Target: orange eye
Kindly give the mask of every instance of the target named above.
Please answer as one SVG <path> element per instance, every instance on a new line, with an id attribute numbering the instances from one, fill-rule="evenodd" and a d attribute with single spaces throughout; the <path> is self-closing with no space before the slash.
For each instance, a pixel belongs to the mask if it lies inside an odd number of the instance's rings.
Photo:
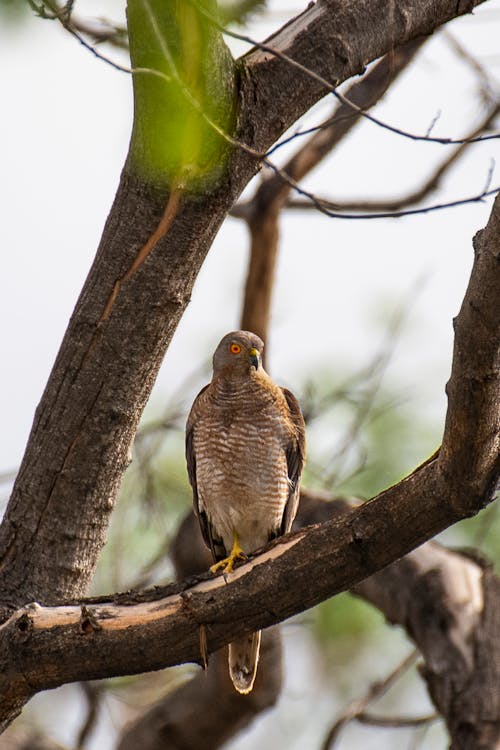
<path id="1" fill-rule="evenodd" d="M 240 345 L 236 343 L 232 343 L 230 346 L 230 350 L 232 354 L 239 354 L 241 351 L 241 347 Z"/>

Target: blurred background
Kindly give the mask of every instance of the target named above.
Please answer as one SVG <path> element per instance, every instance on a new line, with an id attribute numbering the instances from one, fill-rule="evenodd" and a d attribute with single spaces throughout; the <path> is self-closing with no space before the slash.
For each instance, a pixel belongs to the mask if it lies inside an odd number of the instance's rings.
<path id="1" fill-rule="evenodd" d="M 304 485 L 334 494 L 366 499 L 404 476 L 437 449 L 442 435 L 452 351 L 452 319 L 459 311 L 473 260 L 472 237 L 488 221 L 491 199 L 402 218 L 339 220 L 294 207 L 282 213 L 280 251 L 268 343 L 268 368 L 276 380 L 296 392 L 308 421 L 308 462 Z M 0 493 L 4 505 L 31 426 L 31 421 L 78 294 L 96 250 L 127 151 L 132 121 L 131 77 L 95 58 L 56 22 L 37 18 L 25 0 L 0 0 L 1 181 L 0 185 L 2 266 L 0 297 L 3 355 L 1 400 Z M 197 280 L 191 302 L 170 347 L 142 423 L 92 591 L 97 594 L 168 580 L 173 574 L 166 552 L 192 500 L 184 463 L 183 430 L 188 409 L 200 387 L 210 378 L 210 357 L 222 334 L 238 327 L 250 244 L 245 222 L 228 217 Z M 364 695 L 372 682 L 386 677 L 413 649 L 402 632 L 385 624 L 379 612 L 347 593 L 283 624 L 286 676 L 279 706 L 227 745 L 234 750 L 257 748 L 319 748 L 331 724 L 349 701 Z M 459 138 L 473 131 L 499 96 L 500 55 L 498 51 L 500 0 L 491 0 L 429 39 L 373 112 L 378 118 L 414 133 Z M 89 686 L 72 685 L 36 697 L 0 742 L 5 750 L 15 734 L 38 728 L 66 748 L 112 748 L 124 722 L 196 671 L 187 666 L 145 676 L 112 680 Z M 363 120 L 301 184 L 318 195 L 338 202 L 393 199 L 418 189 L 449 154 L 445 145 L 412 141 Z M 497 139 L 470 145 L 417 208 L 468 198 L 500 184 Z M 394 729 L 348 724 L 336 746 L 342 749 L 445 748 L 447 735 L 438 720 L 418 726 Z M 482 514 L 447 531 L 441 538 L 449 546 L 476 546 L 498 564 L 499 517 L 493 505 Z M 383 714 L 425 716 L 434 712 L 414 665 L 375 707 Z M 234 27 L 260 41 L 304 8 L 302 3 L 273 0 Z M 78 17 L 125 23 L 122 2 L 77 0 Z M 291 132 L 320 123 L 331 113 L 332 102 L 325 98 Z M 298 138 L 273 154 L 279 165 L 298 148 Z M 103 53 L 127 65 L 126 51 L 102 45 Z M 90 732 L 78 739 L 93 704 L 98 707 Z M 234 56 L 247 52 L 247 44 L 228 38 Z M 250 198 L 263 176 L 257 176 L 241 200 Z"/>

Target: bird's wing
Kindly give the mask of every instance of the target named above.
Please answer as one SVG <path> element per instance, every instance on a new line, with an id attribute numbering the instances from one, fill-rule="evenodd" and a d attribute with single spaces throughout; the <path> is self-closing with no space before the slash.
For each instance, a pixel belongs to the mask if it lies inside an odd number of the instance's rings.
<path id="1" fill-rule="evenodd" d="M 305 425 L 299 404 L 292 392 L 285 388 L 281 388 L 287 402 L 289 410 L 289 417 L 294 427 L 293 432 L 285 448 L 290 487 L 288 499 L 284 510 L 280 533 L 282 534 L 289 532 L 297 511 L 299 499 L 299 490 L 300 480 L 305 459 Z"/>
<path id="2" fill-rule="evenodd" d="M 224 547 L 222 553 L 220 549 L 222 542 L 216 535 L 212 526 L 209 521 L 201 500 L 198 494 L 196 470 L 196 452 L 194 446 L 194 431 L 200 406 L 200 397 L 208 387 L 207 384 L 198 394 L 193 403 L 187 422 L 186 427 L 185 448 L 188 476 L 193 492 L 193 506 L 195 514 L 198 520 L 203 538 L 206 544 L 210 548 L 213 557 L 215 561 L 224 557 Z"/>

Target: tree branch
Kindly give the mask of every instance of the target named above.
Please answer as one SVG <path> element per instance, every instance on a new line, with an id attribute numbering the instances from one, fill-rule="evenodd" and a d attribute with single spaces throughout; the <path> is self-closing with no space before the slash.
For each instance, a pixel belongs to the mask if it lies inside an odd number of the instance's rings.
<path id="1" fill-rule="evenodd" d="M 351 200 L 351 201 L 328 199 L 316 196 L 317 200 L 324 206 L 336 212 L 357 211 L 365 213 L 381 213 L 397 212 L 420 203 L 423 199 L 436 190 L 444 177 L 450 169 L 464 154 L 470 146 L 471 141 L 467 140 L 453 151 L 435 170 L 425 181 L 421 186 L 404 195 L 392 199 L 372 200 Z M 500 104 L 494 103 L 489 109 L 479 126 L 470 133 L 470 139 L 475 137 L 489 128 L 500 111 Z M 294 198 L 286 202 L 284 209 L 317 210 L 316 205 L 307 199 Z M 238 215 L 238 204 L 233 211 L 231 215 Z M 243 204 L 242 209 L 246 208 Z"/>
<path id="2" fill-rule="evenodd" d="M 281 177 L 282 172 L 295 181 L 300 180 L 318 164 L 350 131 L 359 120 L 360 115 L 342 103 L 335 110 L 324 129 L 316 133 L 292 156 L 281 170 L 265 180 L 250 201 L 233 209 L 231 215 L 245 218 L 249 227 L 251 239 L 250 254 L 241 319 L 241 329 L 254 331 L 267 343 L 272 291 L 277 260 L 279 239 L 279 215 L 292 189 L 290 183 Z M 400 48 L 387 54 L 363 80 L 352 85 L 348 93 L 349 99 L 365 109 L 376 103 L 411 61 L 422 44 L 422 38 L 407 43 Z"/>

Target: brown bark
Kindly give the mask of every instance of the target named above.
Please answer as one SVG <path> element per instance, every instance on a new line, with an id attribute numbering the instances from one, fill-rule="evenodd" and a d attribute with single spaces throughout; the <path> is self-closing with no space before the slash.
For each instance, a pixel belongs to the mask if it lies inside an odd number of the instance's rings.
<path id="1" fill-rule="evenodd" d="M 498 620 L 500 609 L 500 581 L 490 569 L 463 554 L 446 550 L 433 542 L 416 550 L 399 562 L 360 584 L 354 591 L 381 609 L 391 622 L 402 625 L 421 650 L 425 663 L 422 673 L 434 703 L 446 722 L 450 736 L 452 750 L 491 750 L 500 744 L 500 643 L 498 637 Z"/>

